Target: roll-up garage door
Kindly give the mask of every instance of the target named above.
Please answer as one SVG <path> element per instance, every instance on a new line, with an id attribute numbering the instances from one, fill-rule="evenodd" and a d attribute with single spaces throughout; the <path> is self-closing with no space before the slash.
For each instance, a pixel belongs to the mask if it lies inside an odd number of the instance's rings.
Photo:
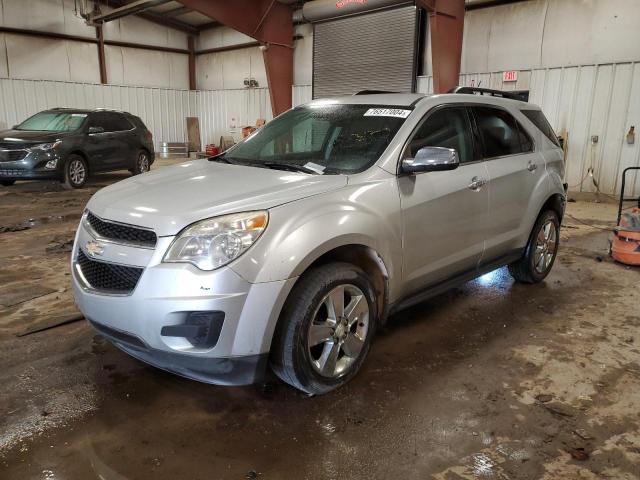
<path id="1" fill-rule="evenodd" d="M 313 75 L 313 97 L 318 98 L 341 95 L 349 95 L 362 90 L 379 90 L 399 92 L 412 92 L 415 88 L 417 33 L 416 8 L 412 5 L 357 15 L 314 24 Z"/>

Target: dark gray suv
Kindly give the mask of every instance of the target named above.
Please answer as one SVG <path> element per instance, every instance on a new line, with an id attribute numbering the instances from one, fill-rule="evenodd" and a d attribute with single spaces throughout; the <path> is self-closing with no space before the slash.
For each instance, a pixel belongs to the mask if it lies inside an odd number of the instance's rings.
<path id="1" fill-rule="evenodd" d="M 90 173 L 127 169 L 134 175 L 148 171 L 154 159 L 152 135 L 140 118 L 129 113 L 106 110 L 86 110 L 58 108 L 37 113 L 12 129 L 0 132 L 0 185 L 11 186 L 16 180 L 59 179 L 69 188 L 83 187 Z"/>

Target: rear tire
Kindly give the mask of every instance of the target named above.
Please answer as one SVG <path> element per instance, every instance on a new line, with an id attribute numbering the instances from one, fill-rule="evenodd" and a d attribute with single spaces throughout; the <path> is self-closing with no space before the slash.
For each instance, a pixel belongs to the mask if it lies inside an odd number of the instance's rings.
<path id="1" fill-rule="evenodd" d="M 130 171 L 134 176 L 150 171 L 150 162 L 148 153 L 144 150 L 140 150 L 137 154 L 135 164 L 133 169 L 130 169 Z"/>
<path id="2" fill-rule="evenodd" d="M 309 394 L 323 394 L 342 386 L 355 376 L 367 355 L 377 324 L 377 310 L 374 291 L 365 272 L 353 265 L 346 263 L 330 263 L 310 270 L 302 276 L 291 292 L 283 309 L 271 349 L 271 368 L 280 379 L 292 386 Z"/>
<path id="3" fill-rule="evenodd" d="M 548 275 L 552 268 L 556 258 L 559 242 L 560 223 L 557 213 L 551 210 L 546 210 L 538 217 L 531 234 L 525 252 L 522 258 L 508 266 L 509 271 L 513 278 L 518 282 L 531 284 L 541 282 Z"/>
<path id="4" fill-rule="evenodd" d="M 4 186 L 12 186 L 15 182 L 15 180 L 2 180 L 1 182 L 0 180 L 0 184 Z"/>
<path id="5" fill-rule="evenodd" d="M 67 159 L 64 166 L 64 177 L 63 184 L 66 189 L 75 189 L 83 187 L 87 180 L 89 173 L 87 163 L 82 156 L 75 154 L 70 154 Z"/>

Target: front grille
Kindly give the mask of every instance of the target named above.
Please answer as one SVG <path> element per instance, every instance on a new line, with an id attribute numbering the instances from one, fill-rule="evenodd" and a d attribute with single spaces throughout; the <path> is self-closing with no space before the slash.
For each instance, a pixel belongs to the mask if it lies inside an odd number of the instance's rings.
<path id="1" fill-rule="evenodd" d="M 156 234 L 152 231 L 139 228 L 111 222 L 103 220 L 88 212 L 87 221 L 96 233 L 105 238 L 111 240 L 137 244 L 151 247 L 155 247 L 157 239 Z"/>
<path id="2" fill-rule="evenodd" d="M 5 162 L 22 160 L 26 156 L 28 152 L 24 150 L 6 150 L 4 151 L 0 150 L 0 161 Z"/>
<path id="3" fill-rule="evenodd" d="M 77 262 L 84 278 L 89 286 L 97 290 L 126 294 L 133 291 L 144 269 L 137 267 L 124 266 L 93 260 L 86 256 L 80 249 L 77 256 Z"/>

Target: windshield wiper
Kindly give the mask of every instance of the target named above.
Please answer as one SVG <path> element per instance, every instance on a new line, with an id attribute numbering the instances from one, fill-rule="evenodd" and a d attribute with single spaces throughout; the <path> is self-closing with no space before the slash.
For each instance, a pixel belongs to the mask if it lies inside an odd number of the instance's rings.
<path id="1" fill-rule="evenodd" d="M 271 169 L 287 170 L 300 172 L 304 173 L 315 174 L 321 174 L 321 172 L 303 165 L 285 163 L 275 162 L 263 162 L 261 165 Z M 254 166 L 260 166 L 258 163 Z"/>

